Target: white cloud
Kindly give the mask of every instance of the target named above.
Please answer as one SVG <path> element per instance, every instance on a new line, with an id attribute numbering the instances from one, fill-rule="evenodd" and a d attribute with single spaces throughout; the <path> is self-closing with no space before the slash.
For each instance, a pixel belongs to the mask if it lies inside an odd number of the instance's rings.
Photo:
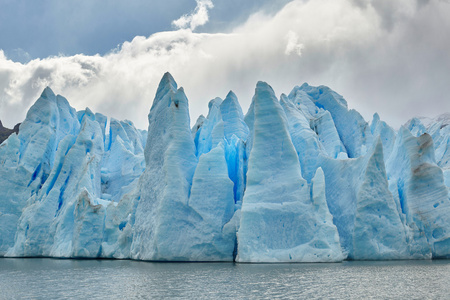
<path id="1" fill-rule="evenodd" d="M 360 111 L 368 119 L 376 111 L 391 124 L 397 126 L 413 115 L 436 115 L 443 111 L 450 111 L 448 76 L 450 61 L 448 54 L 449 42 L 446 33 L 450 27 L 450 18 L 444 18 L 450 11 L 448 3 L 432 2 L 419 7 L 414 0 L 403 0 L 396 6 L 385 9 L 371 1 L 355 4 L 355 0 L 321 0 L 307 1 L 297 0 L 288 4 L 275 15 L 255 14 L 246 22 L 227 34 L 205 34 L 192 32 L 194 19 L 190 19 L 188 29 L 157 33 L 149 37 L 136 37 L 109 54 L 102 56 L 77 55 L 68 57 L 53 57 L 33 60 L 25 64 L 12 62 L 0 50 L 0 120 L 9 127 L 24 119 L 25 113 L 46 85 L 51 86 L 54 91 L 65 96 L 75 108 L 82 109 L 88 106 L 95 111 L 120 119 L 130 119 L 140 128 L 147 128 L 147 114 L 151 106 L 158 82 L 165 71 L 171 72 L 180 86 L 184 87 L 190 103 L 192 123 L 199 114 L 206 114 L 208 101 L 217 96 L 224 97 L 230 89 L 235 91 L 245 111 L 249 106 L 256 82 L 263 79 L 271 84 L 277 93 L 288 92 L 295 86 L 306 81 L 314 85 L 328 85 L 346 98 L 350 106 Z M 401 5 L 411 7 L 402 12 Z"/>
<path id="2" fill-rule="evenodd" d="M 193 30 L 199 26 L 206 24 L 209 20 L 208 9 L 212 9 L 214 6 L 211 0 L 196 0 L 197 5 L 194 11 L 190 14 L 184 15 L 178 19 L 173 21 L 172 23 L 176 28 L 181 29 L 185 29 L 189 28 Z"/>
<path id="3" fill-rule="evenodd" d="M 287 43 L 285 51 L 286 56 L 287 55 L 291 55 L 289 54 L 295 53 L 299 56 L 301 56 L 304 45 L 298 42 L 298 36 L 294 31 L 290 30 L 287 34 L 286 37 Z"/>

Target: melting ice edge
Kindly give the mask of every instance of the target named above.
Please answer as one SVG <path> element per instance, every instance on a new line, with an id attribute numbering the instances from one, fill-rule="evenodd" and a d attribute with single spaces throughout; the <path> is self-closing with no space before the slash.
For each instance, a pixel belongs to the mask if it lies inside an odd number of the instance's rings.
<path id="1" fill-rule="evenodd" d="M 304 84 L 278 100 L 270 86 L 258 81 L 250 108 L 245 117 L 234 92 L 230 92 L 224 100 L 217 98 L 209 102 L 209 116 L 199 118 L 194 127 L 190 128 L 188 103 L 183 88 L 179 88 L 170 74 L 166 73 L 162 78 L 149 114 L 148 132 L 136 129 L 130 121 L 109 120 L 88 110 L 76 112 L 63 97 L 46 88 L 29 111 L 17 134 L 13 134 L 0 145 L 0 256 L 11 257 L 113 258 L 161 261 L 312 262 L 338 262 L 345 259 L 366 260 L 450 258 L 450 132 L 449 119 L 441 118 L 427 124 L 416 117 L 396 132 L 376 115 L 369 125 L 356 110 L 348 110 L 346 100 L 326 86 L 314 87 Z"/>

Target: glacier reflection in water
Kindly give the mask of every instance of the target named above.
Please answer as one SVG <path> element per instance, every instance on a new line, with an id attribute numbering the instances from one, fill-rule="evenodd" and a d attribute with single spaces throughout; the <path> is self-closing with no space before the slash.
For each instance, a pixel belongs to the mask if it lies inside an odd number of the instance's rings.
<path id="1" fill-rule="evenodd" d="M 77 260 L 43 259 L 12 259 L 2 258 L 0 262 L 0 299 L 56 299 L 65 298 L 88 299 L 178 298 L 193 299 L 216 299 L 231 298 L 235 299 L 264 298 L 322 298 L 345 299 L 351 298 L 398 299 L 427 299 L 448 298 L 450 291 L 448 280 L 450 276 L 450 260 L 435 261 L 349 262 L 331 264 L 244 264 L 222 263 L 155 263 L 124 260 Z"/>

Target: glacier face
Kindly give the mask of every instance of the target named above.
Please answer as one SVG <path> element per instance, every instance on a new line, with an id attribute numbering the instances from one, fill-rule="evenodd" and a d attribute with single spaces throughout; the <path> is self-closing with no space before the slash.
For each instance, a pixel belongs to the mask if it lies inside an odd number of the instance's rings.
<path id="1" fill-rule="evenodd" d="M 254 113 L 252 148 L 248 162 L 247 183 L 241 211 L 240 226 L 238 233 L 238 252 L 237 261 L 244 262 L 279 262 L 300 261 L 305 262 L 328 261 L 339 261 L 343 259 L 337 228 L 332 222 L 324 196 L 323 175 L 320 168 L 312 189 L 301 175 L 299 159 L 291 140 L 285 114 L 271 87 L 261 81 L 257 85 L 252 105 Z"/>
<path id="2" fill-rule="evenodd" d="M 189 104 L 183 88 L 179 88 L 171 75 L 166 72 L 160 83 L 148 117 L 148 131 L 137 130 L 132 122 L 112 119 L 88 109 L 76 112 L 64 97 L 54 94 L 48 87 L 30 109 L 17 134 L 13 134 L 0 145 L 0 256 L 13 257 L 113 258 L 161 261 L 312 262 L 338 262 L 344 259 L 367 260 L 450 258 L 450 117 L 444 114 L 436 119 L 413 118 L 396 132 L 376 114 L 370 124 L 356 111 L 349 109 L 343 97 L 325 86 L 314 87 L 304 83 L 278 99 L 268 83 L 258 82 L 250 108 L 245 116 L 235 94 L 230 91 L 224 99 L 216 98 L 210 101 L 208 115 L 199 117 L 194 127 L 190 128 Z"/>

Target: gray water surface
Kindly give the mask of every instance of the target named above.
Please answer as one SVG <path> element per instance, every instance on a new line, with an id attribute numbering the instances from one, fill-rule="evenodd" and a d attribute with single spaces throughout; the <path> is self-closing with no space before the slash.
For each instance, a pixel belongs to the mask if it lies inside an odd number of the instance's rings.
<path id="1" fill-rule="evenodd" d="M 435 261 L 352 262 L 329 264 L 244 264 L 222 263 L 159 263 L 111 260 L 70 260 L 48 259 L 16 259 L 0 258 L 0 299 L 156 299 L 167 298 L 202 299 L 358 299 L 450 299 L 450 261 L 445 260 Z"/>

